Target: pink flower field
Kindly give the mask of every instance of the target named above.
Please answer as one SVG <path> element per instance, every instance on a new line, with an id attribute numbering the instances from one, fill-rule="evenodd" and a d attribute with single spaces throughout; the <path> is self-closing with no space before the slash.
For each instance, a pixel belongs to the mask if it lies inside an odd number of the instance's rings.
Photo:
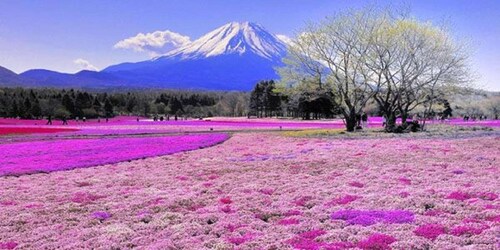
<path id="1" fill-rule="evenodd" d="M 196 135 L 188 135 L 155 137 L 80 139 L 54 140 L 0 144 L 0 176 L 5 175 L 16 175 L 43 172 L 48 172 L 100 165 L 160 155 L 170 154 L 178 152 L 197 149 L 213 145 L 221 142 L 227 139 L 227 135 L 223 134 L 200 134 Z"/>
<path id="2" fill-rule="evenodd" d="M 0 176 L 0 249 L 284 249 L 499 249 L 498 233 L 500 229 L 499 170 L 500 136 L 496 130 L 489 133 L 458 137 L 449 136 L 383 137 L 374 136 L 354 137 L 288 137 L 280 132 L 235 132 L 230 136 L 218 133 L 146 137 L 102 137 L 91 139 L 48 139 L 44 141 L 1 143 L 0 171 L 4 176 Z M 21 175 L 41 171 L 50 173 Z M 191 151 L 186 150 L 209 146 L 214 146 Z M 81 168 L 90 165 L 101 165 L 97 167 Z"/>

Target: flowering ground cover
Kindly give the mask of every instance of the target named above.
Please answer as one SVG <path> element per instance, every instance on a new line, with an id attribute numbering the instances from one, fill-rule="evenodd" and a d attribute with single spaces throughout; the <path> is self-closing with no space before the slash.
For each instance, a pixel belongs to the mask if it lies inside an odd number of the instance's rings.
<path id="1" fill-rule="evenodd" d="M 168 154 L 197 149 L 213 145 L 226 140 L 228 136 L 225 134 L 198 134 L 196 135 L 184 135 L 157 137 L 102 138 L 96 139 L 71 139 L 24 142 L 0 144 L 0 176 L 5 175 L 16 175 L 43 172 L 48 172 L 100 165 L 141 158 Z"/>
<path id="2" fill-rule="evenodd" d="M 457 138 L 443 136 L 426 138 L 335 137 L 313 138 L 291 137 L 269 132 L 236 133 L 222 144 L 198 150 L 128 162 L 42 174 L 0 177 L 0 248 L 39 249 L 112 249 L 146 248 L 151 249 L 486 249 L 498 249 L 498 232 L 500 228 L 499 169 L 500 135 L 493 130 L 484 136 Z"/>
<path id="3" fill-rule="evenodd" d="M 77 131 L 79 130 L 75 128 L 57 128 L 37 127 L 0 127 L 0 136 L 5 135 L 14 135 L 25 134 L 46 133 L 70 132 Z"/>

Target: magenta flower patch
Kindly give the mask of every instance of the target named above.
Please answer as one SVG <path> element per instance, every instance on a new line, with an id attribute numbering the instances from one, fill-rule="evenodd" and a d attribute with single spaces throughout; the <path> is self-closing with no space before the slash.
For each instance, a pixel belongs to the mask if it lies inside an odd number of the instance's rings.
<path id="1" fill-rule="evenodd" d="M 331 205 L 344 205 L 352 202 L 362 197 L 358 196 L 352 195 L 344 195 L 346 196 L 339 197 L 334 199 L 328 203 L 326 204 Z"/>
<path id="2" fill-rule="evenodd" d="M 390 210 L 386 211 L 380 210 L 370 210 L 366 211 L 362 210 L 341 210 L 333 213 L 330 217 L 334 220 L 343 220 L 350 224 L 366 226 L 372 225 L 378 223 L 400 224 L 405 223 L 414 223 L 414 217 L 413 213 L 407 211 L 401 210 Z"/>
<path id="3" fill-rule="evenodd" d="M 222 204 L 230 204 L 232 203 L 232 199 L 231 201 L 230 197 L 224 197 L 219 200 Z"/>
<path id="4" fill-rule="evenodd" d="M 458 191 L 456 191 L 451 193 L 445 198 L 450 199 L 462 201 L 472 198 L 472 196 L 470 194 Z"/>
<path id="5" fill-rule="evenodd" d="M 293 225 L 298 224 L 301 222 L 297 219 L 295 218 L 292 218 L 288 219 L 282 219 L 278 221 L 278 224 L 281 225 Z"/>
<path id="6" fill-rule="evenodd" d="M 435 240 L 439 235 L 444 234 L 446 233 L 446 229 L 443 225 L 437 224 L 427 224 L 417 227 L 414 231 L 415 235 L 417 235 L 428 239 Z"/>
<path id="7" fill-rule="evenodd" d="M 470 235 L 478 235 L 482 233 L 485 229 L 489 228 L 488 226 L 484 225 L 480 227 L 476 227 L 464 225 L 465 226 L 458 226 L 453 228 L 450 233 L 451 234 L 455 236 Z"/>
<path id="8" fill-rule="evenodd" d="M 376 233 L 378 234 L 373 234 L 366 239 L 362 241 L 358 242 L 357 247 L 362 248 L 360 249 L 375 250 L 373 249 L 380 250 L 387 250 L 391 249 L 389 245 L 397 241 L 396 240 L 396 239 L 390 235 L 380 234 Z"/>
<path id="9" fill-rule="evenodd" d="M 353 187 L 361 188 L 364 187 L 364 184 L 356 181 L 352 181 L 354 182 L 350 182 L 349 185 Z"/>
<path id="10" fill-rule="evenodd" d="M 18 243 L 11 241 L 7 242 L 0 242 L 0 249 L 6 249 L 10 250 L 11 249 L 15 249 L 18 245 Z"/>
<path id="11" fill-rule="evenodd" d="M 105 138 L 95 139 L 74 139 L 60 140 L 38 141 L 0 144 L 0 176 L 7 175 L 18 175 L 42 172 L 48 172 L 95 166 L 148 157 L 171 154 L 184 151 L 197 149 L 209 146 L 225 141 L 229 136 L 225 134 L 197 134 L 195 135 L 181 135 L 158 137 Z"/>
<path id="12" fill-rule="evenodd" d="M 103 211 L 99 211 L 92 213 L 92 217 L 96 219 L 97 219 L 102 222 L 103 221 L 108 219 L 111 218 L 111 214 L 107 212 Z"/>

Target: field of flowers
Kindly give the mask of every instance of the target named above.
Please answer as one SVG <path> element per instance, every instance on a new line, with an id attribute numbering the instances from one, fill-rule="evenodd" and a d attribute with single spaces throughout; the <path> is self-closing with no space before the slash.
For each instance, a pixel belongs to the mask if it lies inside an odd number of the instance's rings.
<path id="1" fill-rule="evenodd" d="M 212 134 L 180 135 L 158 137 L 135 137 L 115 138 L 50 140 L 0 144 L 0 176 L 5 175 L 16 175 L 65 170 L 76 168 L 95 166 L 138 159 L 142 158 L 169 154 L 206 147 L 222 142 L 227 139 L 227 134 Z"/>
<path id="2" fill-rule="evenodd" d="M 137 156 L 132 159 L 156 155 L 164 155 L 132 161 L 123 158 L 106 165 L 105 160 L 132 154 L 140 148 L 156 151 L 177 141 L 160 141 L 162 137 L 104 138 L 83 143 L 75 139 L 65 139 L 65 149 L 47 145 L 54 141 L 3 143 L 0 152 L 10 151 L 17 156 L 3 160 L 0 165 L 9 164 L 29 165 L 32 157 L 49 153 L 71 160 L 72 152 L 79 155 L 85 147 L 85 160 L 104 165 L 93 168 L 83 168 L 40 174 L 0 177 L 0 249 L 129 249 L 133 248 L 166 249 L 494 249 L 500 248 L 498 234 L 500 229 L 499 170 L 500 135 L 497 130 L 458 138 L 451 136 L 382 138 L 375 136 L 345 137 L 319 133 L 320 137 L 287 136 L 286 132 L 248 132 L 234 132 L 228 140 L 224 134 L 210 133 L 202 136 L 217 136 L 207 141 L 226 141 L 213 147 L 167 155 L 163 152 Z M 337 128 L 307 125 L 306 128 L 329 129 Z M 109 148 L 115 148 L 114 153 L 106 153 Z M 9 149 L 15 144 L 22 148 Z"/>

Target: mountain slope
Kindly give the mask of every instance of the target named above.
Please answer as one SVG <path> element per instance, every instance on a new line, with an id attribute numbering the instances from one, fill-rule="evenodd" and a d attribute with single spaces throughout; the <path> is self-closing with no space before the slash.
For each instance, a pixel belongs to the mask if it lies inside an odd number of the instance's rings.
<path id="1" fill-rule="evenodd" d="M 232 90 L 250 90 L 257 81 L 264 79 L 272 79 L 277 78 L 274 67 L 282 65 L 281 58 L 286 54 L 286 45 L 274 35 L 267 31 L 260 25 L 246 22 L 242 23 L 232 22 L 210 32 L 191 43 L 162 56 L 144 62 L 119 64 L 109 67 L 102 71 L 121 76 L 130 82 L 146 84 L 150 86 L 159 86 L 171 88 L 178 88 Z"/>
<path id="2" fill-rule="evenodd" d="M 101 72 L 89 71 L 85 70 L 78 72 L 75 74 L 61 73 L 59 72 L 41 69 L 32 69 L 34 70 L 29 70 L 20 74 L 20 76 L 33 82 L 32 86 L 39 86 L 56 87 L 67 88 L 71 87 L 80 88 L 91 88 L 96 89 L 123 86 L 126 81 L 112 74 Z"/>
<path id="3" fill-rule="evenodd" d="M 29 70 L 19 75 L 12 72 L 0 69 L 0 81 L 4 76 L 4 82 L 10 82 L 14 85 L 18 85 L 38 87 L 42 86 L 66 88 L 89 88 L 93 89 L 120 88 L 166 88 L 189 89 L 224 90 L 251 90 L 259 80 L 279 78 L 273 68 L 282 65 L 281 59 L 286 53 L 286 45 L 274 35 L 265 30 L 261 25 L 247 22 L 240 23 L 232 22 L 218 28 L 201 37 L 193 42 L 159 57 L 147 61 L 132 63 L 124 63 L 111 66 L 99 72 L 87 71 L 82 71 L 75 74 L 70 74 L 41 69 Z"/>
<path id="4" fill-rule="evenodd" d="M 0 66 L 0 86 L 23 86 L 30 83 L 29 82 L 29 81 L 20 76 L 14 72 L 6 68 Z"/>

